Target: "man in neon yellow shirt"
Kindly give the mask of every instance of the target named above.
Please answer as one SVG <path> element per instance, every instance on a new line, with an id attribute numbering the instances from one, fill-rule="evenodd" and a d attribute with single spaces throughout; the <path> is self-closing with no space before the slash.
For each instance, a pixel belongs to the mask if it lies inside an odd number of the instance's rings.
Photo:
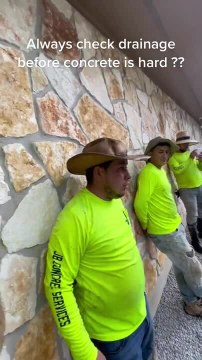
<path id="1" fill-rule="evenodd" d="M 187 240 L 183 225 L 181 225 L 181 218 L 178 213 L 172 192 L 170 183 L 168 179 L 165 171 L 162 167 L 167 163 L 170 153 L 176 150 L 176 145 L 168 139 L 158 137 L 150 141 L 145 151 L 145 155 L 151 155 L 150 159 L 146 165 L 141 171 L 138 177 L 138 187 L 134 203 L 135 212 L 145 233 L 149 236 L 159 250 L 166 254 L 172 262 L 178 286 L 184 300 L 184 308 L 187 313 L 194 316 L 202 316 L 202 267 L 195 255 L 193 249 Z"/>
<path id="2" fill-rule="evenodd" d="M 189 146 L 199 143 L 195 140 L 191 139 L 186 131 L 178 131 L 176 138 L 176 143 L 179 147 L 177 152 L 172 155 L 168 162 L 170 168 L 175 176 L 178 185 L 180 198 L 181 198 L 185 206 L 187 214 L 187 223 L 191 238 L 192 245 L 197 252 L 202 253 L 202 247 L 200 243 L 199 237 L 202 238 L 202 169 L 202 154 L 198 154 L 196 150 L 189 152 Z M 197 233 L 197 227 L 199 233 Z"/>
<path id="3" fill-rule="evenodd" d="M 46 295 L 59 331 L 67 344 L 74 360 L 133 360 L 149 360 L 151 356 L 153 347 L 153 331 L 145 296 L 145 281 L 142 261 L 134 238 L 128 214 L 120 198 L 124 195 L 130 178 L 127 168 L 127 162 L 131 157 L 127 155 L 126 146 L 120 141 L 108 138 L 102 138 L 94 141 L 85 146 L 82 153 L 70 158 L 67 163 L 68 170 L 74 174 L 86 175 L 87 181 L 87 187 L 79 192 L 64 208 L 60 214 L 53 229 L 48 248 L 45 282 Z"/>

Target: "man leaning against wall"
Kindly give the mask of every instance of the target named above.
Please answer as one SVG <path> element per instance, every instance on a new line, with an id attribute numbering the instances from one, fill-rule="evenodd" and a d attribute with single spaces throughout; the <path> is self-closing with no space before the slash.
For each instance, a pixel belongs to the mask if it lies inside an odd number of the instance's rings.
<path id="1" fill-rule="evenodd" d="M 191 238 L 191 242 L 193 247 L 197 252 L 202 254 L 202 247 L 200 243 L 200 237 L 202 240 L 202 153 L 195 150 L 191 151 L 189 150 L 189 146 L 197 144 L 198 142 L 190 137 L 190 135 L 185 131 L 179 131 L 176 136 L 176 144 L 178 145 L 178 149 L 171 157 L 168 162 L 169 165 L 176 179 L 179 190 L 179 195 L 185 206 L 187 214 L 187 223 Z"/>
<path id="2" fill-rule="evenodd" d="M 154 243 L 159 250 L 167 255 L 172 262 L 176 280 L 184 302 L 184 309 L 187 314 L 194 316 L 202 316 L 202 266 L 196 256 L 192 247 L 187 240 L 184 227 L 181 223 L 181 218 L 177 210 L 170 183 L 167 176 L 166 172 L 163 167 L 167 162 L 170 154 L 177 150 L 177 146 L 168 139 L 158 137 L 153 139 L 149 142 L 145 151 L 145 155 L 149 155 L 150 159 L 146 165 L 141 171 L 138 177 L 138 185 L 137 192 L 135 197 L 134 206 L 137 217 L 145 233 Z"/>
<path id="3" fill-rule="evenodd" d="M 59 331 L 67 344 L 74 360 L 147 360 L 151 359 L 153 348 L 153 328 L 145 294 L 145 281 L 142 261 L 133 234 L 129 217 L 121 199 L 125 192 L 130 178 L 127 168 L 128 160 L 132 158 L 127 155 L 127 150 L 124 144 L 120 141 L 108 138 L 100 138 L 86 145 L 81 153 L 69 159 L 67 163 L 67 168 L 71 173 L 79 175 L 86 175 L 87 187 L 76 194 L 62 210 L 53 229 L 48 248 L 45 282 L 46 295 Z"/>

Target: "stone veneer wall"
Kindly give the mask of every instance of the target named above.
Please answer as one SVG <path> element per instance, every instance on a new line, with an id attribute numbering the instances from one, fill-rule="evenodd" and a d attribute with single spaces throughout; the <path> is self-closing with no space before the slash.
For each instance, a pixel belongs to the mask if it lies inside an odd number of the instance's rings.
<path id="1" fill-rule="evenodd" d="M 125 141 L 136 154 L 142 153 L 148 140 L 158 135 L 173 138 L 178 129 L 187 129 L 194 137 L 199 138 L 199 125 L 153 83 L 137 68 L 125 68 L 121 65 L 119 69 L 99 68 L 68 69 L 61 66 L 57 68 L 17 68 L 16 57 L 33 59 L 37 56 L 60 60 L 86 58 L 118 58 L 122 63 L 124 55 L 117 50 L 110 51 L 86 50 L 79 52 L 77 48 L 60 53 L 49 49 L 42 54 L 35 50 L 27 51 L 26 46 L 29 39 L 38 37 L 43 40 L 77 41 L 85 38 L 91 41 L 102 40 L 103 36 L 64 0 L 46 0 L 42 2 L 38 0 L 2 0 L 0 6 L 0 133 L 1 138 L 0 165 L 1 242 L 0 247 L 0 292 L 2 306 L 0 320 L 0 342 L 4 330 L 5 332 L 0 360 L 43 360 L 69 359 L 67 348 L 56 335 L 52 319 L 43 294 L 43 281 L 44 257 L 50 232 L 59 211 L 80 187 L 85 185 L 85 177 L 71 176 L 66 170 L 66 160 L 81 149 L 87 142 L 101 136 L 113 137 Z M 158 276 L 163 270 L 165 256 L 157 251 L 150 243 L 146 242 L 132 211 L 132 203 L 136 175 L 145 162 L 136 162 L 129 164 L 132 177 L 130 188 L 124 199 L 126 205 L 129 209 L 138 244 L 144 263 L 147 282 L 147 290 L 150 295 L 158 282 Z"/>

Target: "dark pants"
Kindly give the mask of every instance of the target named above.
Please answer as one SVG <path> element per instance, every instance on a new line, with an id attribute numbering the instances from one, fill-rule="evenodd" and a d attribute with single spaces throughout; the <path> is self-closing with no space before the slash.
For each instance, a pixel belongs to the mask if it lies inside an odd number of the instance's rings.
<path id="1" fill-rule="evenodd" d="M 148 311 L 146 318 L 136 331 L 126 338 L 120 340 L 114 341 L 103 341 L 92 339 L 93 342 L 98 349 L 103 353 L 107 360 L 148 360 L 152 358 L 154 348 L 153 333 L 153 326 L 151 317 Z"/>

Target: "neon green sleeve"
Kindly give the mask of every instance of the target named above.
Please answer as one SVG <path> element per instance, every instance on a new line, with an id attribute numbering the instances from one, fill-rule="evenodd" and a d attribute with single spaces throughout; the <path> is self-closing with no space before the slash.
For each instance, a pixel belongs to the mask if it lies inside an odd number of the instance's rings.
<path id="1" fill-rule="evenodd" d="M 143 171 L 139 174 L 138 179 L 138 187 L 134 202 L 134 207 L 137 217 L 140 222 L 143 229 L 144 230 L 148 229 L 147 228 L 148 218 L 148 205 L 150 201 L 150 199 L 155 189 L 156 181 L 156 176 L 151 171 L 149 174 L 145 171 Z"/>
<path id="2" fill-rule="evenodd" d="M 82 257 L 87 246 L 87 225 L 83 216 L 77 216 L 71 212 L 64 209 L 59 216 L 51 236 L 48 247 L 46 270 L 44 283 L 46 296 L 54 317 L 56 324 L 61 335 L 67 344 L 74 360 L 96 360 L 98 351 L 91 340 L 84 326 L 76 301 L 73 290 Z"/>
<path id="3" fill-rule="evenodd" d="M 170 158 L 168 162 L 169 166 L 174 173 L 175 174 L 180 174 L 188 167 L 189 163 L 190 153 L 188 153 L 188 155 L 187 159 L 183 162 L 178 162 L 176 158 L 173 156 Z"/>

